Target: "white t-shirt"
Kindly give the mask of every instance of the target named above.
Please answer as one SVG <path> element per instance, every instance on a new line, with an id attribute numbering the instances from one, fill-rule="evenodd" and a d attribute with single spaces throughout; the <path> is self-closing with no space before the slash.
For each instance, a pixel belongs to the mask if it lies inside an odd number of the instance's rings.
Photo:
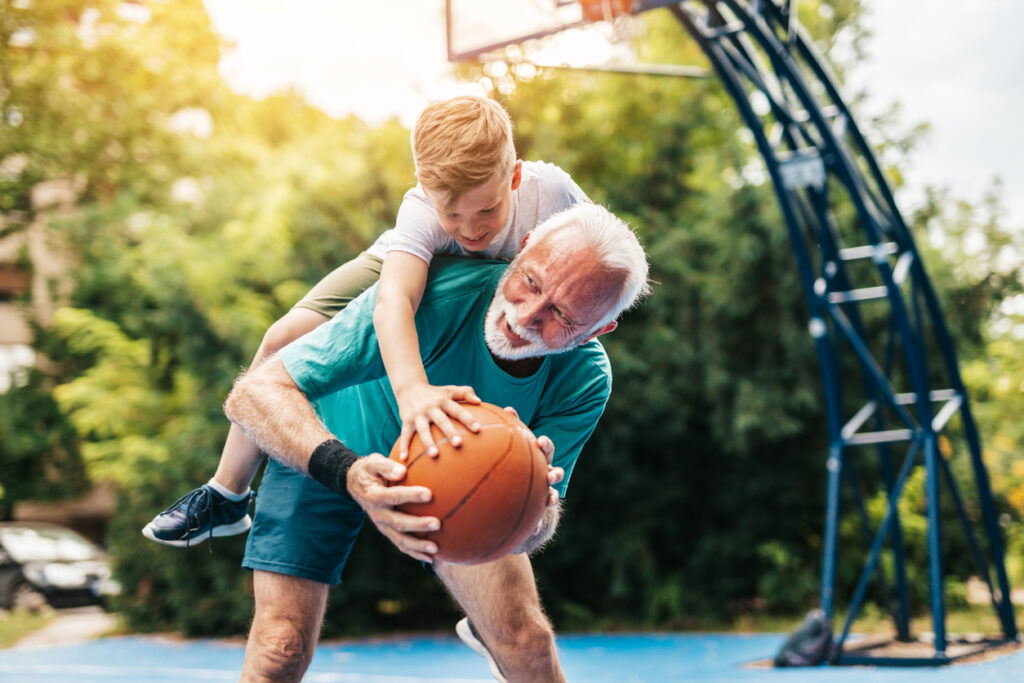
<path id="1" fill-rule="evenodd" d="M 514 257 L 524 236 L 548 217 L 575 204 L 590 200 L 566 172 L 553 164 L 537 161 L 527 161 L 522 163 L 522 182 L 512 194 L 512 204 L 508 222 L 487 248 L 479 252 L 468 252 L 443 230 L 433 206 L 419 185 L 406 193 L 398 212 L 395 228 L 385 231 L 367 251 L 383 259 L 388 251 L 403 251 L 419 257 L 429 264 L 434 254 L 445 253 L 466 255 L 478 254 L 486 258 L 510 260 Z"/>

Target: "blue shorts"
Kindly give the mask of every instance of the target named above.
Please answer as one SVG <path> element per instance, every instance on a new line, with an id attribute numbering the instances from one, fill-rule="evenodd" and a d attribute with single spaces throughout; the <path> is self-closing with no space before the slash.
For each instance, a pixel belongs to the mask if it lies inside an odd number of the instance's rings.
<path id="1" fill-rule="evenodd" d="M 343 497 L 307 476 L 269 460 L 256 499 L 253 526 L 249 533 L 242 567 L 290 575 L 332 585 L 340 583 L 342 571 L 365 518 L 365 513 L 355 502 Z"/>

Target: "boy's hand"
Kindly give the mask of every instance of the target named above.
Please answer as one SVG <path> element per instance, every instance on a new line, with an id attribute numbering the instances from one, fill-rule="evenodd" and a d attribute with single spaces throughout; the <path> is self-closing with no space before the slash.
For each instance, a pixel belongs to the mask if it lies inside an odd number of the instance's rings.
<path id="1" fill-rule="evenodd" d="M 482 401 L 475 393 L 472 387 L 455 385 L 435 386 L 424 383 L 415 383 L 396 394 L 402 425 L 400 440 L 400 459 L 404 462 L 408 457 L 408 450 L 413 434 L 418 434 L 428 454 L 433 457 L 439 452 L 430 430 L 431 423 L 436 424 L 455 447 L 461 446 L 461 439 L 450 418 L 456 419 L 473 432 L 479 432 L 480 425 L 468 410 L 461 406 L 458 401 L 478 404 Z"/>

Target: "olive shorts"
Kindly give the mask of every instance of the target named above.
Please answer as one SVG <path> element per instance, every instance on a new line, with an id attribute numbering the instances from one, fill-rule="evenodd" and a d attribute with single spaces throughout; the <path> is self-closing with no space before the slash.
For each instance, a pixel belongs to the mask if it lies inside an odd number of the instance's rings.
<path id="1" fill-rule="evenodd" d="M 315 311 L 329 318 L 333 317 L 378 280 L 382 265 L 382 259 L 364 251 L 350 261 L 340 266 L 326 276 L 309 291 L 294 307 L 301 307 Z"/>

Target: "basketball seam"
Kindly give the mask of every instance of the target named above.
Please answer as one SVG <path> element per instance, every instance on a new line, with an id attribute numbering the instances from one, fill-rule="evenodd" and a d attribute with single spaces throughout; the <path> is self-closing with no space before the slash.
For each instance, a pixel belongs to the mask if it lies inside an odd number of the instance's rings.
<path id="1" fill-rule="evenodd" d="M 519 526 L 522 520 L 529 502 L 533 486 L 533 475 L 535 467 L 535 460 L 531 448 L 530 457 L 530 469 L 527 488 L 516 522 L 512 526 L 510 531 L 496 544 L 487 552 L 481 555 L 479 559 L 486 559 L 495 553 L 508 539 Z"/>
<path id="2" fill-rule="evenodd" d="M 482 488 L 482 484 L 489 478 L 496 468 L 502 464 L 511 452 L 514 445 L 514 439 L 510 438 L 507 447 L 500 457 L 496 459 L 489 469 L 485 471 L 481 477 L 476 483 L 471 491 L 466 494 L 460 501 L 454 505 L 442 519 L 443 520 L 449 519 L 456 513 Z M 503 427 L 507 425 L 486 425 L 480 429 L 482 430 L 495 427 Z"/>

